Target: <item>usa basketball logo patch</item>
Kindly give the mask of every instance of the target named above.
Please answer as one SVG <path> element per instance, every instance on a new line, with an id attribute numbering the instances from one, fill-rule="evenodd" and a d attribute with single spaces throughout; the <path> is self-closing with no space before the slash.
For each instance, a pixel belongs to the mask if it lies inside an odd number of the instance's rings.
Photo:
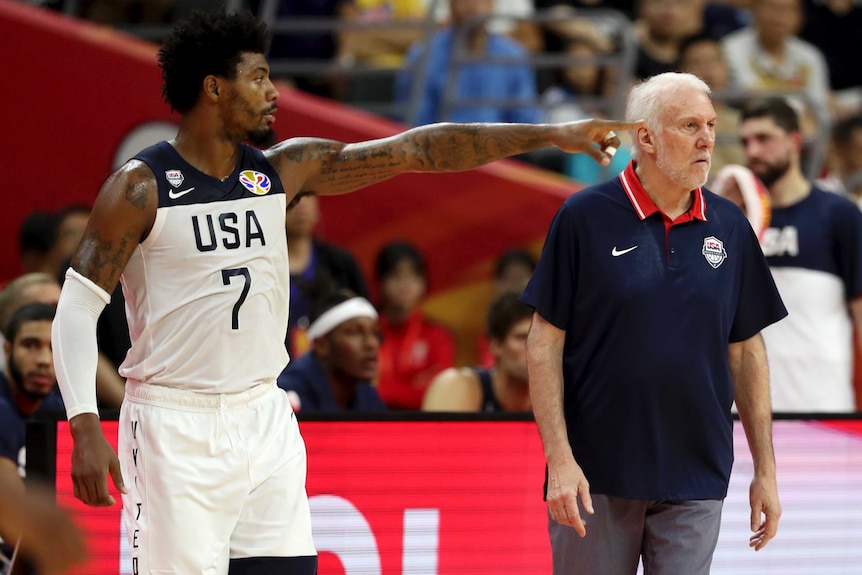
<path id="1" fill-rule="evenodd" d="M 718 268 L 727 259 L 727 253 L 723 246 L 723 242 L 715 237 L 711 236 L 704 239 L 704 242 L 702 252 L 707 262 L 714 268 Z"/>
<path id="2" fill-rule="evenodd" d="M 256 195 L 265 195 L 271 190 L 271 181 L 268 176 L 260 172 L 252 170 L 245 170 L 239 174 L 239 182 L 252 193 Z"/>
<path id="3" fill-rule="evenodd" d="M 184 180 L 184 177 L 181 171 L 176 169 L 171 170 L 166 170 L 165 174 L 167 181 L 175 188 L 180 186 Z"/>

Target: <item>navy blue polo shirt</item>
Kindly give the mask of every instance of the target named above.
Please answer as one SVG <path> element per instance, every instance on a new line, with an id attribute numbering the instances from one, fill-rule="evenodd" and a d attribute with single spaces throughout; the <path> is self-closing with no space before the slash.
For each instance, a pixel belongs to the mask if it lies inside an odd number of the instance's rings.
<path id="1" fill-rule="evenodd" d="M 295 391 L 299 396 L 301 403 L 300 412 L 332 412 L 343 411 L 366 412 L 376 412 L 387 411 L 386 407 L 375 388 L 367 381 L 357 382 L 355 392 L 345 409 L 340 408 L 337 404 L 326 374 L 313 352 L 309 351 L 297 359 L 290 362 L 278 377 L 277 382 L 279 387 L 286 391 Z"/>
<path id="2" fill-rule="evenodd" d="M 691 209 L 671 223 L 656 207 L 641 185 L 632 164 L 617 178 L 585 189 L 565 201 L 551 224 L 540 261 L 521 298 L 551 324 L 566 331 L 563 355 L 564 407 L 570 445 L 595 494 L 647 500 L 724 499 L 733 460 L 731 407 L 733 396 L 727 344 L 750 338 L 786 314 L 757 239 L 742 211 L 732 203 L 701 188 L 694 190 Z"/>

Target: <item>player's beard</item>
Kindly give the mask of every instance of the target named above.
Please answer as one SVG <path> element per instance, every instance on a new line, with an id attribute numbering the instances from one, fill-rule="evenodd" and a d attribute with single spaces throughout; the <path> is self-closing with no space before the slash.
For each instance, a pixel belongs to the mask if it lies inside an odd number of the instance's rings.
<path id="1" fill-rule="evenodd" d="M 758 169 L 752 169 L 752 170 L 765 186 L 766 188 L 770 188 L 773 184 L 787 173 L 790 168 L 790 158 L 789 157 L 772 164 L 765 164 L 765 167 Z"/>
<path id="2" fill-rule="evenodd" d="M 682 165 L 676 165 L 668 156 L 660 140 L 657 145 L 656 164 L 659 169 L 668 179 L 677 184 L 690 190 L 703 186 L 706 182 L 708 177 L 708 168 L 704 174 L 692 173 L 692 164 Z"/>
<path id="3" fill-rule="evenodd" d="M 17 388 L 19 393 L 21 393 L 32 400 L 39 400 L 43 399 L 49 395 L 53 389 L 46 392 L 40 391 L 28 390 L 24 384 L 25 380 L 24 376 L 14 359 L 14 354 L 8 354 L 8 364 L 9 374 L 11 379 L 10 384 L 14 384 Z"/>
<path id="4" fill-rule="evenodd" d="M 277 137 L 273 128 L 269 127 L 251 131 L 248 135 L 248 142 L 252 145 L 258 148 L 268 148 L 277 143 Z"/>

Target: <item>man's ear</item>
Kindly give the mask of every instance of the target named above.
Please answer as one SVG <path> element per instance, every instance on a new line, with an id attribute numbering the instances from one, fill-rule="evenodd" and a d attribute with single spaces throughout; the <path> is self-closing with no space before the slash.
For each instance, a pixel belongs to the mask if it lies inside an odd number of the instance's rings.
<path id="1" fill-rule="evenodd" d="M 207 75 L 203 81 L 203 91 L 205 96 L 209 99 L 214 102 L 218 101 L 221 89 L 220 84 L 220 79 L 214 75 Z"/>
<path id="2" fill-rule="evenodd" d="M 328 337 L 325 335 L 316 338 L 312 343 L 312 350 L 318 357 L 323 358 L 328 358 L 331 352 L 331 344 Z"/>
<path id="3" fill-rule="evenodd" d="M 646 127 L 637 128 L 636 135 L 637 144 L 645 151 L 649 153 L 655 153 L 655 146 L 654 137 Z"/>

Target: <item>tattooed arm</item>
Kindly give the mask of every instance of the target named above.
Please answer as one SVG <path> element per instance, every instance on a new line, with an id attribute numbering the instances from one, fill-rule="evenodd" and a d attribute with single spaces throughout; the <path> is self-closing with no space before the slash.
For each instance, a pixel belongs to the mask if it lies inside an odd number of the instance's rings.
<path id="1" fill-rule="evenodd" d="M 83 238 L 72 260 L 72 270 L 68 271 L 52 329 L 52 341 L 56 374 L 66 407 L 74 443 L 72 455 L 72 476 L 75 496 L 90 506 L 110 506 L 115 502 L 108 490 L 107 478 L 110 473 L 115 487 L 125 493 L 117 455 L 105 439 L 99 424 L 95 393 L 98 350 L 96 336 L 96 323 L 133 251 L 152 229 L 158 204 L 157 185 L 152 171 L 143 163 L 133 160 L 112 175 L 103 186 L 95 203 Z"/>
<path id="2" fill-rule="evenodd" d="M 158 203 L 157 184 L 154 175 L 148 166 L 140 161 L 135 160 L 128 163 L 110 176 L 103 186 L 94 205 L 83 238 L 72 259 L 72 268 L 108 293 L 112 293 L 126 264 L 137 246 L 148 234 L 154 222 Z"/>
<path id="3" fill-rule="evenodd" d="M 626 123 L 598 120 L 586 120 L 564 124 L 434 124 L 413 129 L 388 138 L 352 144 L 320 139 L 300 138 L 285 141 L 267 151 L 266 155 L 286 184 L 293 184 L 289 195 L 311 191 L 322 196 L 347 193 L 405 172 L 454 172 L 472 169 L 503 158 L 552 145 L 572 153 L 588 153 L 597 161 L 607 165 L 611 156 L 604 151 L 611 146 L 618 148 L 620 143 L 616 136 L 609 136 L 609 132 L 636 129 L 641 123 Z"/>

